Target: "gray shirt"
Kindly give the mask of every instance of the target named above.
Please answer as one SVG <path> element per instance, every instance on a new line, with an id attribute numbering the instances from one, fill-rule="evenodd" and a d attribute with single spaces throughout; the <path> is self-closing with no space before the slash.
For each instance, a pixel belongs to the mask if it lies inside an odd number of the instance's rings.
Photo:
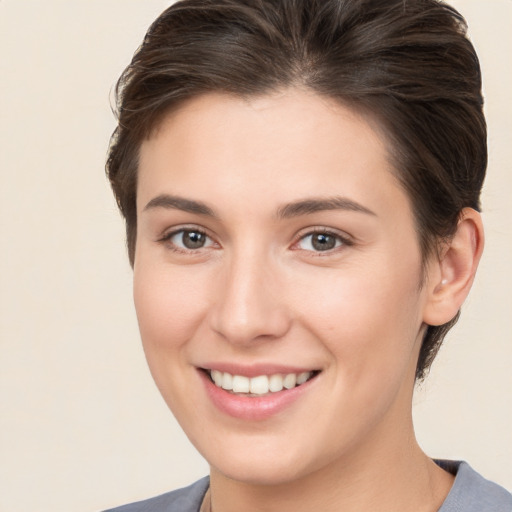
<path id="1" fill-rule="evenodd" d="M 500 486 L 485 479 L 472 469 L 466 462 L 444 461 L 436 461 L 438 465 L 456 476 L 454 484 L 442 506 L 438 512 L 512 512 L 512 495 Z M 205 477 L 188 487 L 170 492 L 153 498 L 106 511 L 104 512 L 198 512 L 209 484 L 209 478 Z"/>

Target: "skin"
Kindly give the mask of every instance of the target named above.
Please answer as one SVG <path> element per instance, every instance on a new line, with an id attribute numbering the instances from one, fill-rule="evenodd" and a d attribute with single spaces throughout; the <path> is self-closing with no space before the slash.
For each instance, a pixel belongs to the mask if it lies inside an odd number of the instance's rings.
<path id="1" fill-rule="evenodd" d="M 134 270 L 134 296 L 144 349 L 154 380 L 188 437 L 210 464 L 212 508 L 217 512 L 240 510 L 350 510 L 408 511 L 437 510 L 449 491 L 454 478 L 436 466 L 420 449 L 414 437 L 411 408 L 416 363 L 426 323 L 442 324 L 454 316 L 469 290 L 484 241 L 478 213 L 466 209 L 453 241 L 444 247 L 440 258 L 428 262 L 426 279 L 422 280 L 420 251 L 409 199 L 395 177 L 384 141 L 365 119 L 333 101 L 302 90 L 291 89 L 247 100 L 214 93 L 193 99 L 169 115 L 141 148 L 137 196 L 138 232 Z M 213 361 L 240 364 L 284 364 L 321 371 L 301 397 L 284 410 L 262 421 L 248 421 L 220 413 L 208 398 L 197 369 Z M 289 205 L 306 200 L 323 200 L 344 197 L 344 207 L 290 213 Z M 205 232 L 205 246 L 190 250 L 183 246 L 183 228 Z M 334 237 L 335 248 L 319 252 L 312 244 L 312 231 L 320 229 Z M 184 211 L 192 204 L 161 199 L 163 195 L 203 204 L 202 210 Z M 353 209 L 354 203 L 369 211 Z"/>

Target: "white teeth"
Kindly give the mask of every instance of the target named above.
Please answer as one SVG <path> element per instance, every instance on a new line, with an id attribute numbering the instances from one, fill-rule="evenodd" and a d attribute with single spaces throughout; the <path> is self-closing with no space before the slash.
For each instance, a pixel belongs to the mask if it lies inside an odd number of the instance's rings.
<path id="1" fill-rule="evenodd" d="M 248 393 L 250 390 L 250 379 L 247 377 L 238 375 L 234 375 L 232 379 L 232 386 L 233 392 L 238 393 Z"/>
<path id="2" fill-rule="evenodd" d="M 211 370 L 210 373 L 212 379 L 216 386 L 235 393 L 258 395 L 264 395 L 270 392 L 278 392 L 284 390 L 282 388 L 291 389 L 308 381 L 312 376 L 314 372 L 303 372 L 299 374 L 290 373 L 285 375 L 281 374 L 266 375 L 262 375 L 251 378 L 239 375 L 234 375 L 216 370 Z"/>
<path id="3" fill-rule="evenodd" d="M 250 379 L 250 392 L 254 394 L 264 394 L 268 393 L 269 389 L 269 378 L 265 375 L 260 376 L 256 377 Z"/>
<path id="4" fill-rule="evenodd" d="M 297 377 L 297 385 L 300 385 L 304 383 L 310 378 L 311 374 L 311 372 L 301 372 Z"/>
<path id="5" fill-rule="evenodd" d="M 297 382 L 297 378 L 296 374 L 288 374 L 284 377 L 283 382 L 283 386 L 287 389 L 291 389 L 295 386 Z"/>
<path id="6" fill-rule="evenodd" d="M 222 382 L 221 387 L 226 390 L 232 390 L 233 388 L 233 376 L 230 374 L 225 372 L 222 376 Z"/>
<path id="7" fill-rule="evenodd" d="M 278 374 L 276 374 L 269 377 L 269 390 L 272 392 L 277 392 L 282 390 L 283 388 L 283 379 L 282 375 Z"/>
<path id="8" fill-rule="evenodd" d="M 212 370 L 211 372 L 211 376 L 213 380 L 218 387 L 222 387 L 223 375 L 223 373 L 217 370 Z"/>

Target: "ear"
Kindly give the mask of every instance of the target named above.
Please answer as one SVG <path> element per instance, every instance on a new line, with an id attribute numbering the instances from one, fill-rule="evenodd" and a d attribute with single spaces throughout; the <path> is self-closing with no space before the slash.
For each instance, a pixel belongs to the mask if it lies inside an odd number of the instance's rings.
<path id="1" fill-rule="evenodd" d="M 484 245 L 484 235 L 481 217 L 478 212 L 470 208 L 464 208 L 461 213 L 456 231 L 453 237 L 443 248 L 440 255 L 431 261 L 428 268 L 427 283 L 428 296 L 423 318 L 424 323 L 428 325 L 441 325 L 453 319 L 461 307 L 471 288 Z"/>

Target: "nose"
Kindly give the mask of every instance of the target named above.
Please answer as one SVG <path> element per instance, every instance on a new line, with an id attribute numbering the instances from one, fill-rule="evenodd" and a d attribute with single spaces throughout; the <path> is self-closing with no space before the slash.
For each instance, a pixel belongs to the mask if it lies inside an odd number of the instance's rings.
<path id="1" fill-rule="evenodd" d="M 256 341 L 276 339 L 282 337 L 290 328 L 291 317 L 277 266 L 272 264 L 262 256 L 245 252 L 227 262 L 217 277 L 216 296 L 210 312 L 210 325 L 215 332 L 231 343 L 240 345 L 251 344 Z"/>

